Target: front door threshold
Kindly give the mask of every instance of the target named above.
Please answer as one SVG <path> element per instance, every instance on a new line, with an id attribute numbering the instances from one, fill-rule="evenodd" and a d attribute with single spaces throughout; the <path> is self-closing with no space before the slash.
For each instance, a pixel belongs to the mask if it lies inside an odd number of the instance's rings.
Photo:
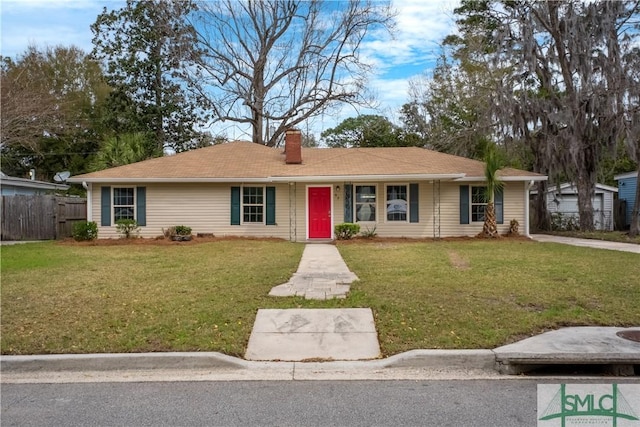
<path id="1" fill-rule="evenodd" d="M 305 243 L 310 243 L 308 244 L 315 243 L 333 243 L 334 241 L 333 239 L 329 238 L 310 238 L 305 241 Z"/>

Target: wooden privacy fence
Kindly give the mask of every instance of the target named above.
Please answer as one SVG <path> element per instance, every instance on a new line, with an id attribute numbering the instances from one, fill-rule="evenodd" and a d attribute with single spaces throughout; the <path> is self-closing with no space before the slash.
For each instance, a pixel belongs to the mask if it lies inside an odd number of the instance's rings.
<path id="1" fill-rule="evenodd" d="M 61 197 L 50 195 L 16 195 L 2 197 L 1 240 L 44 240 L 59 239 L 72 236 L 73 224 L 79 221 L 86 220 L 86 199 L 82 198 Z"/>

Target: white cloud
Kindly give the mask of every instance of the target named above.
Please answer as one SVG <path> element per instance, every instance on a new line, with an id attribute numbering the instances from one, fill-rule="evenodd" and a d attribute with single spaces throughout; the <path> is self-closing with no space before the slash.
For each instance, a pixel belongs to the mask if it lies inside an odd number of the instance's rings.
<path id="1" fill-rule="evenodd" d="M 373 33 L 363 44 L 361 55 L 365 61 L 373 65 L 375 70 L 370 82 L 371 88 L 376 95 L 380 106 L 377 110 L 364 110 L 356 112 L 351 108 L 345 108 L 341 111 L 345 118 L 359 114 L 382 114 L 397 123 L 399 110 L 408 99 L 409 80 L 432 69 L 440 52 L 440 44 L 443 38 L 455 31 L 453 11 L 459 4 L 457 0 L 435 1 L 413 0 L 398 0 L 393 6 L 396 11 L 396 27 L 393 36 L 380 32 Z"/>
<path id="2" fill-rule="evenodd" d="M 380 32 L 372 34 L 372 38 L 363 44 L 364 55 L 374 58 L 379 69 L 385 71 L 391 70 L 400 66 L 425 66 L 432 62 L 439 50 L 439 42 L 453 30 L 453 10 L 459 3 L 454 1 L 432 2 L 421 0 L 402 0 L 393 5 L 397 13 L 395 33 L 391 36 Z"/>

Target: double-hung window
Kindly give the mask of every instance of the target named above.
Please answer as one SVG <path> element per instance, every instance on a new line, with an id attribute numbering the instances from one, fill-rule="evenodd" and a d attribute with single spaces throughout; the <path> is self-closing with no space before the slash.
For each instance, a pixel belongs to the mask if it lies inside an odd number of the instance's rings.
<path id="1" fill-rule="evenodd" d="M 113 212 L 114 222 L 125 219 L 135 220 L 135 188 L 131 187 L 125 187 L 121 188 L 115 187 L 113 190 Z"/>
<path id="2" fill-rule="evenodd" d="M 475 187 L 471 187 L 471 222 L 483 222 L 485 218 L 485 214 L 486 206 L 489 200 L 486 187 L 477 187 L 473 186 Z"/>
<path id="3" fill-rule="evenodd" d="M 388 185 L 386 188 L 386 217 L 387 221 L 407 221 L 408 196 L 407 185 Z"/>
<path id="4" fill-rule="evenodd" d="M 264 223 L 264 187 L 242 187 L 242 195 L 243 223 Z"/>
<path id="5" fill-rule="evenodd" d="M 355 185 L 355 191 L 356 195 L 355 200 L 355 216 L 356 222 L 361 222 L 365 221 L 376 222 L 376 185 Z"/>

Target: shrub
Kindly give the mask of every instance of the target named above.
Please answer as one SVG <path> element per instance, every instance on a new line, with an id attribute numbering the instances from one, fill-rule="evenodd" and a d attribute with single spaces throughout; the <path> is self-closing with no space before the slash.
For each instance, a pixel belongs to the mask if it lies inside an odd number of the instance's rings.
<path id="1" fill-rule="evenodd" d="M 162 228 L 162 230 L 164 238 L 169 239 L 174 236 L 176 235 L 175 226 L 173 226 L 166 229 Z"/>
<path id="2" fill-rule="evenodd" d="M 186 226 L 182 225 L 178 225 L 174 227 L 173 227 L 175 231 L 175 234 L 178 235 L 182 236 L 191 235 L 192 229 L 193 228 Z"/>
<path id="3" fill-rule="evenodd" d="M 579 224 L 578 220 L 575 215 L 569 214 L 565 215 L 560 212 L 551 213 L 551 227 L 552 231 L 575 231 L 579 230 Z"/>
<path id="4" fill-rule="evenodd" d="M 366 230 L 361 232 L 362 237 L 366 238 L 367 239 L 371 239 L 377 236 L 376 228 L 375 225 L 373 229 L 371 229 L 367 228 Z"/>
<path id="5" fill-rule="evenodd" d="M 510 222 L 509 234 L 512 235 L 516 236 L 519 235 L 519 223 L 516 219 L 512 219 Z"/>
<path id="6" fill-rule="evenodd" d="M 164 237 L 170 240 L 177 241 L 190 241 L 192 238 L 192 228 L 187 226 L 181 225 L 176 225 L 176 226 L 169 227 L 166 231 L 163 227 L 163 233 Z"/>
<path id="7" fill-rule="evenodd" d="M 72 235 L 75 241 L 88 241 L 96 239 L 98 235 L 98 230 L 97 223 L 93 221 L 89 222 L 85 221 L 76 222 L 73 226 Z"/>
<path id="8" fill-rule="evenodd" d="M 121 219 L 116 222 L 116 229 L 123 237 L 128 239 L 132 237 L 133 234 L 138 232 L 139 228 L 136 221 L 131 219 Z"/>
<path id="9" fill-rule="evenodd" d="M 360 230 L 360 225 L 352 223 L 343 223 L 335 226 L 335 232 L 337 240 L 348 240 L 352 238 L 357 235 Z"/>

